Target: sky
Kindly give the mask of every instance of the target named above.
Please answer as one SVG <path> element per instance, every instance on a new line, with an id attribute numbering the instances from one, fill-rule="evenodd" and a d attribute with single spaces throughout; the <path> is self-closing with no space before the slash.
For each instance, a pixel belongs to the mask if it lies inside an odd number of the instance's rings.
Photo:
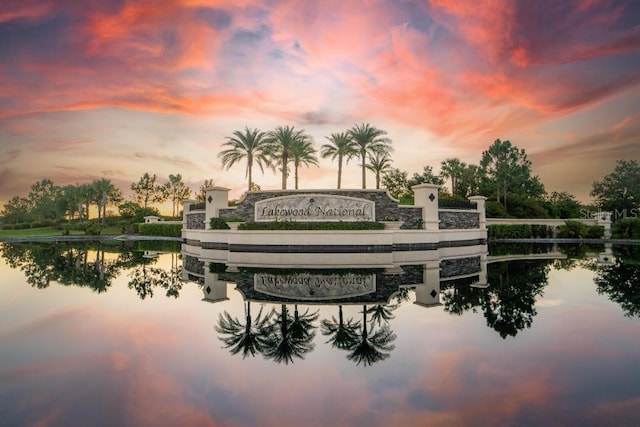
<path id="1" fill-rule="evenodd" d="M 386 1 L 380 0 L 273 1 L 269 0 L 1 0 L 0 5 L 0 204 L 17 195 L 26 196 L 32 184 L 47 177 L 59 186 L 108 178 L 128 195 L 130 185 L 146 172 L 155 173 L 161 183 L 177 172 L 194 191 L 207 179 L 231 190 L 230 197 L 239 197 L 247 186 L 243 164 L 224 171 L 217 155 L 226 138 L 246 126 L 267 131 L 286 124 L 308 132 L 318 149 L 331 133 L 345 131 L 357 123 L 368 123 L 386 131 L 394 146 L 393 166 L 413 174 L 429 164 L 437 173 L 443 160 L 452 156 L 474 165 L 495 139 L 508 140 L 526 152 L 547 191 L 568 191 L 587 203 L 592 184 L 614 169 L 616 160 L 640 158 L 640 2 L 600 0 L 473 0 Z M 337 164 L 322 159 L 320 167 L 300 170 L 300 188 L 336 188 Z M 343 188 L 360 188 L 359 161 L 351 160 L 343 174 Z M 264 189 L 279 189 L 280 177 L 270 171 L 257 171 L 253 179 Z"/>

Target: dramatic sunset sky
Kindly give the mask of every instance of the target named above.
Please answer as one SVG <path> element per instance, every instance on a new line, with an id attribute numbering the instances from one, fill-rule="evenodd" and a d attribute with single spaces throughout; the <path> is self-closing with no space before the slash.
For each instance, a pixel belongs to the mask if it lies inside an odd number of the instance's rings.
<path id="1" fill-rule="evenodd" d="M 387 131 L 395 146 L 394 166 L 413 174 L 429 164 L 439 171 L 439 163 L 449 156 L 478 164 L 482 152 L 498 137 L 525 149 L 547 191 L 569 191 L 588 203 L 591 184 L 612 170 L 617 159 L 640 159 L 640 1 L 581 0 L 467 0 L 393 1 L 371 0 L 278 1 L 262 0 L 1 0 L 0 9 L 0 204 L 15 195 L 26 195 L 32 183 L 48 177 L 58 185 L 81 183 L 105 177 L 129 194 L 129 186 L 148 170 L 165 182 L 169 174 L 180 173 L 194 191 L 207 178 L 232 189 L 231 197 L 238 197 L 247 186 L 242 165 L 224 172 L 216 155 L 228 135 L 247 126 L 268 130 L 282 124 L 305 129 L 320 147 L 326 136 L 365 121 Z M 301 170 L 301 188 L 334 188 L 337 165 L 327 160 L 318 168 Z M 344 175 L 343 187 L 360 187 L 358 161 L 351 162 Z M 263 189 L 278 189 L 280 178 L 269 171 L 254 178 Z"/>

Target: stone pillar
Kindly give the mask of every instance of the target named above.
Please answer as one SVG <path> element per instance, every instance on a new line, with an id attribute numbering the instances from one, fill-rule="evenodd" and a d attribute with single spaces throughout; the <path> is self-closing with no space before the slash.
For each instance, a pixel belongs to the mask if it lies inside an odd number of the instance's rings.
<path id="1" fill-rule="evenodd" d="M 415 303 L 426 307 L 438 306 L 441 305 L 439 298 L 440 294 L 440 271 L 439 260 L 437 261 L 430 261 L 425 264 L 423 275 L 423 283 L 416 286 L 415 291 L 416 298 Z"/>
<path id="2" fill-rule="evenodd" d="M 467 198 L 471 202 L 475 202 L 477 205 L 477 209 L 479 216 L 480 228 L 485 229 L 487 225 L 486 222 L 486 202 L 487 198 L 483 196 L 471 196 Z"/>
<path id="3" fill-rule="evenodd" d="M 205 273 L 203 290 L 204 296 L 203 300 L 210 302 L 216 302 L 221 301 L 228 300 L 227 293 L 227 282 L 219 279 L 219 275 L 216 273 L 210 273 L 207 263 L 205 263 Z"/>
<path id="4" fill-rule="evenodd" d="M 221 187 L 211 187 L 206 189 L 205 200 L 205 229 L 207 229 L 211 217 L 219 217 L 219 213 L 220 209 L 228 208 L 228 195 L 229 189 Z"/>
<path id="5" fill-rule="evenodd" d="M 604 228 L 604 236 L 602 236 L 606 239 L 610 239 L 612 237 L 611 228 L 611 213 L 609 212 L 603 212 L 605 211 L 599 213 L 597 217 L 597 225 L 605 227 Z"/>
<path id="6" fill-rule="evenodd" d="M 190 211 L 190 209 L 191 205 L 196 204 L 196 201 L 192 199 L 185 199 L 182 201 L 183 207 L 183 230 L 184 230 L 188 229 L 187 220 L 187 215 Z"/>
<path id="7" fill-rule="evenodd" d="M 439 229 L 438 195 L 440 186 L 436 184 L 419 184 L 412 187 L 414 194 L 414 205 L 422 208 L 422 218 L 425 229 L 435 231 Z"/>

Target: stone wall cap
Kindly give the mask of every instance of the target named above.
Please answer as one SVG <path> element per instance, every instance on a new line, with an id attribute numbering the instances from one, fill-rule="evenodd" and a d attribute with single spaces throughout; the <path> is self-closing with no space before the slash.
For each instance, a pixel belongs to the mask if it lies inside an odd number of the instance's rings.
<path id="1" fill-rule="evenodd" d="M 209 191 L 213 190 L 218 191 L 232 191 L 228 188 L 216 186 L 212 187 L 207 187 L 205 191 Z"/>
<path id="2" fill-rule="evenodd" d="M 412 189 L 429 188 L 440 188 L 440 185 L 431 183 L 425 183 L 421 184 L 418 184 L 411 187 Z"/>
<path id="3" fill-rule="evenodd" d="M 471 200 L 487 200 L 487 197 L 478 195 L 476 196 L 469 196 L 468 199 Z"/>

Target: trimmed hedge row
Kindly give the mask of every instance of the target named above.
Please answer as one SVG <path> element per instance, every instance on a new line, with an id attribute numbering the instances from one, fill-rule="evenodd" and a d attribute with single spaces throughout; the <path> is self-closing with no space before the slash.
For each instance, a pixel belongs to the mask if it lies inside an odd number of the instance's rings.
<path id="1" fill-rule="evenodd" d="M 149 223 L 139 224 L 138 231 L 140 235 L 151 236 L 181 237 L 182 224 L 164 224 L 161 222 L 157 223 Z"/>
<path id="2" fill-rule="evenodd" d="M 488 239 L 510 239 L 533 238 L 549 238 L 553 237 L 553 231 L 554 227 L 545 225 L 514 224 L 512 225 L 488 225 Z"/>
<path id="3" fill-rule="evenodd" d="M 558 237 L 563 238 L 587 238 L 598 239 L 604 236 L 604 226 L 589 226 L 578 221 L 568 220 L 565 224 L 559 227 L 558 232 Z"/>

